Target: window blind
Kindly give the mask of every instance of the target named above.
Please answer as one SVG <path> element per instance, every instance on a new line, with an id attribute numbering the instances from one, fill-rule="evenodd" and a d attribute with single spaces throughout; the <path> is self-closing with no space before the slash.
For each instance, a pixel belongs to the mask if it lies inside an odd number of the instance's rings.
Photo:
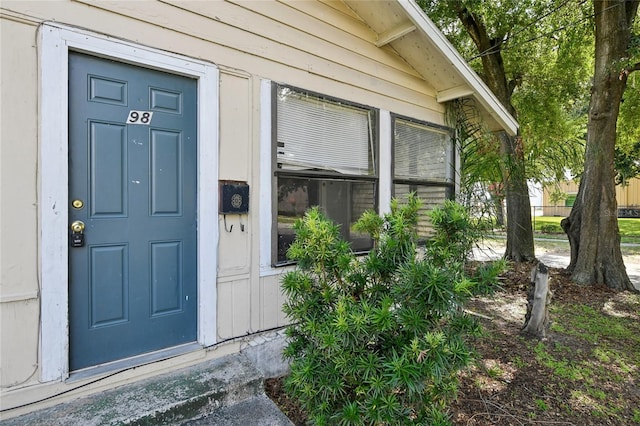
<path id="1" fill-rule="evenodd" d="M 400 119 L 396 119 L 395 124 L 394 147 L 394 174 L 396 178 L 401 178 L 448 181 L 452 179 L 451 143 L 449 134 L 429 127 Z"/>
<path id="2" fill-rule="evenodd" d="M 368 110 L 336 103 L 294 91 L 288 88 L 280 88 L 278 93 L 277 110 L 277 160 L 284 169 L 319 169 L 354 175 L 371 175 L 373 170 L 370 146 L 370 116 Z"/>

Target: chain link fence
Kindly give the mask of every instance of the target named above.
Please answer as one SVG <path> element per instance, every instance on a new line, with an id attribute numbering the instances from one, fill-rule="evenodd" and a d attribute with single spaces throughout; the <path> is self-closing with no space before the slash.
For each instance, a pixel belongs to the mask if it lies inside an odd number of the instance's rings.
<path id="1" fill-rule="evenodd" d="M 571 206 L 532 206 L 532 217 L 547 216 L 568 217 L 572 208 Z M 618 206 L 617 213 L 617 218 L 636 218 L 640 219 L 640 206 Z"/>

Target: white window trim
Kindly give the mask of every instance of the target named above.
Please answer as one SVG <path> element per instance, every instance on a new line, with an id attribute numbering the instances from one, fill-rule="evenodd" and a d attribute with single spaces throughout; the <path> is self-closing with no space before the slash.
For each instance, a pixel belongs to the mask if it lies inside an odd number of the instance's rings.
<path id="1" fill-rule="evenodd" d="M 276 268 L 272 267 L 272 258 L 271 254 L 272 246 L 272 201 L 272 160 L 273 156 L 272 149 L 273 144 L 272 137 L 272 82 L 269 80 L 261 80 L 260 87 L 260 170 L 259 174 L 260 178 L 260 194 L 259 198 L 260 208 L 260 253 L 259 257 L 260 261 L 260 276 L 277 275 L 283 273 L 284 268 Z"/>
<path id="2" fill-rule="evenodd" d="M 380 140 L 379 149 L 379 176 L 380 180 L 379 185 L 379 213 L 383 215 L 391 212 L 390 202 L 392 197 L 392 188 L 393 184 L 392 167 L 393 156 L 392 154 L 393 146 L 392 119 L 390 111 L 384 110 L 379 110 L 379 135 Z"/>
<path id="3" fill-rule="evenodd" d="M 79 51 L 166 71 L 198 79 L 198 189 L 198 239 L 198 343 L 204 346 L 215 345 L 217 337 L 216 307 L 217 301 L 216 287 L 218 230 L 217 210 L 218 200 L 217 182 L 218 174 L 219 71 L 215 65 L 109 37 L 57 24 L 45 23 L 39 29 L 39 108 L 40 114 L 39 133 L 39 271 L 41 290 L 41 312 L 40 359 L 42 381 L 64 380 L 69 375 L 68 292 L 68 65 L 68 50 Z"/>

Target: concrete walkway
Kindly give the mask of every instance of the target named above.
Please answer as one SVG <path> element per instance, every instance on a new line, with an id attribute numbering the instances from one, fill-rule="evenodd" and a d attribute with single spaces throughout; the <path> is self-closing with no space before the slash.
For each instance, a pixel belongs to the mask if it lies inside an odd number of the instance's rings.
<path id="1" fill-rule="evenodd" d="M 535 254 L 538 260 L 550 267 L 557 268 L 566 268 L 570 262 L 570 252 L 569 243 L 565 240 L 552 240 L 536 239 L 536 245 Z M 501 240 L 490 240 L 483 243 L 473 251 L 474 259 L 479 260 L 485 260 L 498 259 L 503 256 L 505 249 L 505 243 Z M 640 290 L 640 255 L 622 255 L 628 275 L 632 283 L 636 289 Z"/>

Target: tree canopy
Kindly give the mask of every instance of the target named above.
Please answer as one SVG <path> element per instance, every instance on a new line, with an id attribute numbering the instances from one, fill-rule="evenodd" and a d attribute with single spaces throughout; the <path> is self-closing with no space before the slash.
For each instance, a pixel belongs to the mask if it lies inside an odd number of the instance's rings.
<path id="1" fill-rule="evenodd" d="M 616 288 L 633 290 L 625 271 L 620 250 L 614 186 L 640 174 L 640 96 L 634 71 L 640 71 L 640 32 L 637 17 L 639 0 L 444 0 L 420 0 L 421 5 L 481 76 L 506 108 L 519 120 L 521 140 L 505 144 L 503 136 L 501 146 L 502 178 L 507 172 L 520 171 L 528 179 L 549 182 L 562 180 L 568 171 L 580 178 L 579 192 L 569 218 L 562 221 L 571 244 L 571 262 L 568 269 L 576 282 L 583 284 L 604 284 Z M 507 207 L 509 211 L 509 177 L 504 180 L 507 190 Z M 486 168 L 478 179 L 486 179 L 486 171 L 496 168 Z M 521 206 L 516 206 L 519 215 L 525 213 Z M 506 245 L 509 252 L 509 225 Z"/>
<path id="2" fill-rule="evenodd" d="M 508 83 L 513 92 L 511 99 L 522 137 L 527 178 L 546 183 L 563 179 L 567 171 L 577 176 L 581 173 L 586 131 L 589 90 L 593 65 L 593 19 L 589 3 L 585 1 L 549 0 L 499 1 L 477 0 L 423 0 L 419 3 L 481 77 L 486 78 L 481 58 L 500 50 Z M 493 47 L 479 53 L 469 33 L 460 22 L 454 6 L 466 8 L 469 12 L 482 19 Z"/>
<path id="3" fill-rule="evenodd" d="M 564 179 L 567 172 L 576 178 L 582 174 L 587 125 L 587 115 L 594 68 L 594 13 L 591 0 L 526 0 L 522 1 L 454 0 L 419 0 L 420 4 L 473 68 L 484 77 L 481 57 L 497 51 L 502 53 L 505 73 L 513 90 L 512 102 L 520 125 L 520 132 L 524 142 L 527 178 L 548 185 Z M 640 78 L 630 74 L 618 119 L 615 164 L 617 185 L 640 175 Z M 466 8 L 477 16 L 482 17 L 494 46 L 491 50 L 479 52 L 455 12 L 454 4 Z M 635 21 L 627 62 L 635 64 L 640 53 L 640 24 Z"/>
<path id="4" fill-rule="evenodd" d="M 624 184 L 630 179 L 640 175 L 640 73 L 636 72 L 629 75 L 626 87 L 620 107 L 618 119 L 616 149 L 616 184 Z M 628 51 L 630 58 L 626 61 L 628 66 L 640 63 L 640 21 L 636 18 L 632 32 L 631 41 Z"/>

